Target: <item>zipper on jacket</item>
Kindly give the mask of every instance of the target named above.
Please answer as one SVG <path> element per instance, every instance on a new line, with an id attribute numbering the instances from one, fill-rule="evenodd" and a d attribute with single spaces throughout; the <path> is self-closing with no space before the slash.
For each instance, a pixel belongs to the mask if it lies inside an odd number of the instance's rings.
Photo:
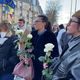
<path id="1" fill-rule="evenodd" d="M 2 63 L 3 71 L 5 71 L 5 62 L 3 58 L 3 65 Z"/>

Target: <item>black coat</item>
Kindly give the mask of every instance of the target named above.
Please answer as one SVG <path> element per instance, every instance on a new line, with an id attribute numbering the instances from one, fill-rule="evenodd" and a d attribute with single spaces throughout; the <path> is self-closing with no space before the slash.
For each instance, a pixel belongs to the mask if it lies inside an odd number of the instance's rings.
<path id="1" fill-rule="evenodd" d="M 0 46 L 0 74 L 11 73 L 12 73 L 13 70 L 15 65 L 19 62 L 19 58 L 17 56 L 17 48 L 16 46 L 17 42 L 16 44 L 17 36 L 10 36 L 12 37 L 7 37 L 8 39 L 1 45 Z"/>
<path id="2" fill-rule="evenodd" d="M 58 49 L 57 41 L 54 33 L 50 31 L 45 31 L 43 34 L 39 35 L 38 35 L 37 31 L 33 31 L 35 32 L 32 32 L 33 37 L 32 42 L 34 49 L 32 53 L 35 55 L 35 60 L 33 60 L 35 72 L 35 79 L 33 80 L 40 80 L 41 76 L 41 72 L 43 68 L 42 67 L 42 63 L 37 59 L 41 56 L 44 56 L 45 55 L 44 50 L 45 44 L 48 43 L 53 43 L 55 46 L 53 50 L 52 55 L 51 55 L 53 58 L 59 56 Z"/>

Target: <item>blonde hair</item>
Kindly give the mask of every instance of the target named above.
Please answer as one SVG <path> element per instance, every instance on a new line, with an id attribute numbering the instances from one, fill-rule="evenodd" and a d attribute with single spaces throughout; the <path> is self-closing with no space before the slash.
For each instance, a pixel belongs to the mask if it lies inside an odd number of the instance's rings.
<path id="1" fill-rule="evenodd" d="M 1 32 L 1 28 L 7 29 L 7 34 L 8 36 L 12 35 L 11 27 L 12 29 L 12 27 L 10 23 L 6 20 L 5 20 L 1 22 L 0 25 L 0 30 Z"/>
<path id="2" fill-rule="evenodd" d="M 72 17 L 76 17 L 78 21 L 79 25 L 80 23 L 80 10 L 76 11 L 72 16 Z"/>
<path id="3" fill-rule="evenodd" d="M 73 18 L 73 16 L 79 18 L 80 18 L 80 10 L 76 11 L 72 16 Z"/>

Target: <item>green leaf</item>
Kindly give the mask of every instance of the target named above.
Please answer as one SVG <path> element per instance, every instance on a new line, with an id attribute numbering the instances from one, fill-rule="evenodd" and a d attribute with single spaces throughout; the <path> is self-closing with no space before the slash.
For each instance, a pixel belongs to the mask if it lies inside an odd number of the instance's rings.
<path id="1" fill-rule="evenodd" d="M 35 57 L 32 53 L 31 56 L 31 58 L 35 59 Z"/>
<path id="2" fill-rule="evenodd" d="M 28 49 L 32 47 L 32 43 L 26 43 L 26 48 L 28 48 Z"/>
<path id="3" fill-rule="evenodd" d="M 47 67 L 46 70 L 45 68 L 42 72 L 43 75 L 47 75 L 48 71 Z"/>
<path id="4" fill-rule="evenodd" d="M 38 61 L 45 62 L 45 57 L 44 56 L 40 56 L 38 59 L 40 60 Z"/>
<path id="5" fill-rule="evenodd" d="M 52 80 L 53 72 L 53 70 L 48 68 L 44 69 L 42 72 L 43 77 L 44 75 L 45 80 Z"/>

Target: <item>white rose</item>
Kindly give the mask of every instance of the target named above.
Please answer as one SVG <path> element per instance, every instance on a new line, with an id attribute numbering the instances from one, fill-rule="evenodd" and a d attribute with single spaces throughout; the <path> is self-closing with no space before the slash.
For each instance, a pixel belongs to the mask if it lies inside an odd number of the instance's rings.
<path id="1" fill-rule="evenodd" d="M 54 47 L 55 46 L 51 43 L 47 43 L 46 45 L 45 43 L 45 47 L 44 51 L 47 52 L 52 51 L 52 50 Z"/>
<path id="2" fill-rule="evenodd" d="M 44 48 L 44 51 L 48 57 L 49 56 L 51 55 L 51 52 L 48 52 L 52 50 L 49 50 L 46 48 Z"/>
<path id="3" fill-rule="evenodd" d="M 32 34 L 28 34 L 27 37 L 27 38 L 32 39 L 33 35 L 32 37 Z"/>
<path id="4" fill-rule="evenodd" d="M 24 31 L 22 30 L 18 30 L 17 29 L 16 34 L 18 34 L 22 33 L 23 35 Z"/>
<path id="5" fill-rule="evenodd" d="M 48 52 L 48 49 L 46 48 L 44 48 L 44 52 Z"/>

